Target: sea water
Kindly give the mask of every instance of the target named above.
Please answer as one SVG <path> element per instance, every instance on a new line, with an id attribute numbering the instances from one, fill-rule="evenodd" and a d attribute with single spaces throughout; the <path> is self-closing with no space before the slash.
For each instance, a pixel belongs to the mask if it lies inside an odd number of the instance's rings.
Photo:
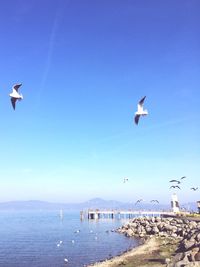
<path id="1" fill-rule="evenodd" d="M 59 211 L 0 211 L 0 266 L 5 267 L 62 267 L 60 266 L 77 267 L 86 266 L 89 264 L 107 259 L 122 253 L 126 250 L 135 247 L 141 242 L 137 239 L 125 237 L 124 235 L 112 231 L 125 223 L 125 221 L 108 219 L 92 220 L 80 220 L 79 212 L 71 212 L 63 211 L 63 219 L 59 215 Z M 67 259 L 67 264 L 65 259 Z"/>

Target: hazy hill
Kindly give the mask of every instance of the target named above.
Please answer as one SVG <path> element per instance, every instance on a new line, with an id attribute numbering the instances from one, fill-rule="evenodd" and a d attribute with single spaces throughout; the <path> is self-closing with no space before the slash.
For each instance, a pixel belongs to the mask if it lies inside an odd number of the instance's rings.
<path id="1" fill-rule="evenodd" d="M 57 210 L 61 209 L 66 210 L 79 210 L 79 211 L 84 209 L 122 209 L 145 210 L 168 210 L 170 209 L 170 205 L 164 204 L 157 204 L 145 203 L 145 202 L 135 205 L 135 203 L 128 203 L 112 200 L 106 200 L 99 198 L 95 198 L 85 202 L 79 203 L 54 203 L 42 201 L 35 200 L 25 201 L 16 201 L 4 202 L 0 203 L 0 210 Z M 187 203 L 183 205 L 182 206 L 188 209 L 196 211 L 197 207 L 196 203 Z"/>

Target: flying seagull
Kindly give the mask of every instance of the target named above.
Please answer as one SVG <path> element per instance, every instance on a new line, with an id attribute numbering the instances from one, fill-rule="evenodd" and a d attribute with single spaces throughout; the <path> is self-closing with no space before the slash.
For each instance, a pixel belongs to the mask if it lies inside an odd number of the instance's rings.
<path id="1" fill-rule="evenodd" d="M 124 183 L 128 182 L 129 179 L 128 178 L 124 178 L 123 180 L 123 184 Z"/>
<path id="2" fill-rule="evenodd" d="M 177 185 L 175 186 L 171 186 L 170 189 L 173 188 L 177 188 L 182 189 Z"/>
<path id="3" fill-rule="evenodd" d="M 178 184 L 182 183 L 180 181 L 176 180 L 171 180 L 168 182 L 177 182 Z"/>
<path id="4" fill-rule="evenodd" d="M 19 94 L 18 91 L 19 87 L 23 84 L 16 84 L 12 87 L 12 91 L 13 90 L 11 94 L 8 95 L 11 97 L 11 101 L 14 111 L 15 109 L 15 105 L 17 100 L 22 100 L 23 98 L 22 94 Z"/>
<path id="5" fill-rule="evenodd" d="M 159 203 L 159 201 L 157 200 L 152 200 L 149 202 L 155 202 Z"/>
<path id="6" fill-rule="evenodd" d="M 135 117 L 134 119 L 136 124 L 138 125 L 139 120 L 140 116 L 148 115 L 148 111 L 143 109 L 143 104 L 146 97 L 145 95 L 139 102 L 138 105 L 138 109 L 135 113 Z"/>
<path id="7" fill-rule="evenodd" d="M 195 191 L 199 188 L 197 187 L 195 188 L 193 187 L 190 189 Z"/>
<path id="8" fill-rule="evenodd" d="M 186 176 L 184 176 L 180 178 L 181 180 L 186 178 Z"/>
<path id="9" fill-rule="evenodd" d="M 141 202 L 142 201 L 144 200 L 142 199 L 140 199 L 136 201 L 135 205 Z"/>

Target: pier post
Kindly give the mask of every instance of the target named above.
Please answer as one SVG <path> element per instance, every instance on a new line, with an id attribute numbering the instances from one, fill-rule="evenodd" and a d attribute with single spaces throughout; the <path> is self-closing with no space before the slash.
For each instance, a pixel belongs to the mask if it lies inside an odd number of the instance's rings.
<path id="1" fill-rule="evenodd" d="M 95 220 L 99 219 L 98 213 L 96 211 L 94 214 L 94 218 Z"/>
<path id="2" fill-rule="evenodd" d="M 84 219 L 84 215 L 83 211 L 80 211 L 80 219 L 83 220 Z"/>

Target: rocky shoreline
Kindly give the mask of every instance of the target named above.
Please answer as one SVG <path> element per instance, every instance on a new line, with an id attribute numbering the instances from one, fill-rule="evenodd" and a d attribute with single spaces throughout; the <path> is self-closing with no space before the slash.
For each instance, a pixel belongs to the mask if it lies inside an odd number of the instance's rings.
<path id="1" fill-rule="evenodd" d="M 129 237 L 138 237 L 144 240 L 144 244 L 127 252 L 126 252 L 121 255 L 108 260 L 90 265 L 89 267 L 93 266 L 98 267 L 116 267 L 120 266 L 129 267 L 196 267 L 200 267 L 200 221 L 194 221 L 184 218 L 171 218 L 149 217 L 143 217 L 141 218 L 136 218 L 130 221 L 118 229 L 116 231 Z"/>
<path id="2" fill-rule="evenodd" d="M 173 267 L 196 266 L 200 266 L 200 222 L 192 221 L 187 219 L 175 218 L 145 217 L 143 218 L 136 218 L 126 224 L 118 229 L 117 228 L 117 232 L 124 234 L 129 237 L 136 236 L 142 238 L 146 238 L 157 237 L 169 239 L 178 241 L 178 248 L 175 254 L 172 258 L 166 258 L 165 261 L 167 267 Z"/>

